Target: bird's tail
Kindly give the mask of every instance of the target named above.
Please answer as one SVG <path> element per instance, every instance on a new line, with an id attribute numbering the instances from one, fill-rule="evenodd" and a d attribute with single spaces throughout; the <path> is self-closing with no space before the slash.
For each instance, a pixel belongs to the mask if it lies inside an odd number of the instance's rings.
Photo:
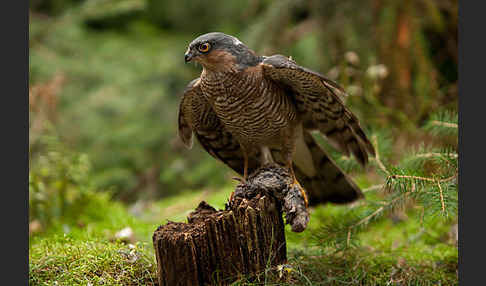
<path id="1" fill-rule="evenodd" d="M 294 160 L 294 171 L 297 179 L 307 192 L 309 205 L 316 205 L 322 203 L 328 202 L 340 204 L 350 203 L 364 196 L 359 187 L 354 183 L 352 179 L 345 174 L 332 159 L 315 141 L 311 134 L 307 131 L 303 131 L 303 140 L 301 144 L 297 144 L 297 151 Z"/>

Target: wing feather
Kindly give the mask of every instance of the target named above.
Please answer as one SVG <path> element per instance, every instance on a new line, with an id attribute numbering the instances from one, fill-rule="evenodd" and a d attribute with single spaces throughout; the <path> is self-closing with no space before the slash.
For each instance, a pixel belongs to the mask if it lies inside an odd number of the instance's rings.
<path id="1" fill-rule="evenodd" d="M 299 112 L 303 119 L 305 129 L 310 130 L 318 130 L 327 137 L 332 145 L 347 155 L 352 153 L 361 165 L 366 165 L 368 161 L 368 154 L 375 156 L 374 148 L 362 129 L 357 118 L 345 105 L 337 93 L 345 94 L 344 90 L 338 84 L 322 75 L 304 67 L 299 66 L 293 61 L 281 55 L 275 55 L 263 58 L 263 72 L 266 77 L 274 81 L 288 89 L 293 98 Z"/>

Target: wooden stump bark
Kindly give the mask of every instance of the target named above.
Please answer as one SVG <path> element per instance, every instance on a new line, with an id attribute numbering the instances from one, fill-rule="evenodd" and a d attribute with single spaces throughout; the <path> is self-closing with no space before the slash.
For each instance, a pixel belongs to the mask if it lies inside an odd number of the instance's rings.
<path id="1" fill-rule="evenodd" d="M 282 211 L 286 211 L 286 222 L 291 224 L 294 231 L 301 231 L 305 229 L 309 216 L 300 192 L 290 186 L 288 173 L 283 168 L 276 166 L 262 167 L 249 177 L 245 184 L 240 183 L 227 204 L 225 210 L 216 210 L 203 201 L 188 217 L 188 223 L 169 222 L 165 225 L 161 226 L 154 232 L 153 241 L 157 260 L 159 285 L 228 285 L 243 275 L 259 273 L 263 271 L 268 267 L 286 263 L 286 244 Z"/>

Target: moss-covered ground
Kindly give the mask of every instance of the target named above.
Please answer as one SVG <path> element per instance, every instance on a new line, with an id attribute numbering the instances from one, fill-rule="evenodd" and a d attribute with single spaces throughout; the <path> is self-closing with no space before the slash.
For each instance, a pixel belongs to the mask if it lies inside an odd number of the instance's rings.
<path id="1" fill-rule="evenodd" d="M 56 224 L 49 229 L 31 236 L 29 260 L 30 265 L 29 278 L 30 285 L 156 285 L 156 263 L 151 240 L 153 231 L 168 220 L 183 221 L 185 217 L 202 199 L 218 208 L 222 208 L 231 191 L 231 186 L 218 191 L 197 191 L 144 205 L 143 211 L 129 210 L 120 204 L 109 200 L 108 195 L 93 195 L 83 214 L 77 219 Z M 422 224 L 418 213 L 412 209 L 406 213 L 406 217 L 397 223 L 390 218 L 385 218 L 372 225 L 367 231 L 361 233 L 358 246 L 342 251 L 327 247 L 321 247 L 314 237 L 322 221 L 329 219 L 340 212 L 344 212 L 348 207 L 327 205 L 318 207 L 312 210 L 309 228 L 302 233 L 293 233 L 286 227 L 289 263 L 292 267 L 291 272 L 280 279 L 278 270 L 270 269 L 251 282 L 245 277 L 234 285 L 258 285 L 262 284 L 273 285 L 293 284 L 300 285 L 457 285 L 457 249 L 450 235 L 451 223 L 446 223 L 439 218 L 429 220 L 426 225 Z M 129 243 L 115 240 L 115 232 L 129 226 L 134 232 L 134 240 Z"/>

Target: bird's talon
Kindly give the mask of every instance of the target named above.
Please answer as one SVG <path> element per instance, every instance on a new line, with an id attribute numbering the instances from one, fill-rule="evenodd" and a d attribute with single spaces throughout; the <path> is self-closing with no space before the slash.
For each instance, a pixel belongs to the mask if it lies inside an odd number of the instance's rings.
<path id="1" fill-rule="evenodd" d="M 295 178 L 291 186 L 292 187 L 297 187 L 301 193 L 302 196 L 304 200 L 306 208 L 308 208 L 308 199 L 306 193 L 304 189 L 296 179 Z"/>

